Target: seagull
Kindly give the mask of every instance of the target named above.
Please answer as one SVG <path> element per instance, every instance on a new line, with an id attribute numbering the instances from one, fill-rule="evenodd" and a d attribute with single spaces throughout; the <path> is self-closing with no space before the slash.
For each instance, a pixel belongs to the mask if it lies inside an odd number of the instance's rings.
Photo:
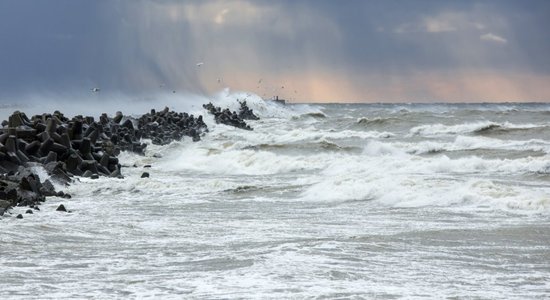
<path id="1" fill-rule="evenodd" d="M 200 62 L 196 64 L 198 66 L 196 67 L 201 67 L 204 63 L 205 62 Z"/>
<path id="2" fill-rule="evenodd" d="M 95 93 L 98 92 L 100 92 L 100 88 L 92 88 L 91 91 Z"/>

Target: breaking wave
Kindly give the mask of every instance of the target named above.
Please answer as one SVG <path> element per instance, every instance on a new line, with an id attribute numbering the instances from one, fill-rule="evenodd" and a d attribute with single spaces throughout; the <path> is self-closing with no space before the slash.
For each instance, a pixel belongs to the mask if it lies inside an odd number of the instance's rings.
<path id="1" fill-rule="evenodd" d="M 360 125 L 382 125 L 394 123 L 401 120 L 399 118 L 395 118 L 391 117 L 387 118 L 378 117 L 372 118 L 362 117 L 358 119 L 357 119 L 356 123 Z"/>
<path id="2" fill-rule="evenodd" d="M 410 134 L 415 135 L 428 136 L 456 134 L 482 134 L 492 132 L 508 132 L 522 130 L 527 130 L 541 128 L 547 128 L 546 124 L 542 125 L 532 124 L 514 124 L 506 122 L 505 123 L 487 122 L 476 122 L 472 123 L 467 123 L 455 125 L 434 124 L 417 126 L 410 129 Z"/>

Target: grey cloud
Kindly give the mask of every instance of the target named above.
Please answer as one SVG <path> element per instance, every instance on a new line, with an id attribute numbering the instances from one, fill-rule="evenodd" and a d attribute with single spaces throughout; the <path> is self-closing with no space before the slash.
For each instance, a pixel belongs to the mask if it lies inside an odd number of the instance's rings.
<path id="1" fill-rule="evenodd" d="M 492 33 L 487 33 L 480 36 L 480 39 L 486 41 L 494 42 L 502 44 L 506 44 L 507 42 L 508 41 L 504 38 L 500 36 L 496 35 Z"/>
<path id="2" fill-rule="evenodd" d="M 73 88 L 87 89 L 91 86 L 101 86 L 104 90 L 149 91 L 165 83 L 166 89 L 182 89 L 198 92 L 206 91 L 217 78 L 235 76 L 280 77 L 290 73 L 311 76 L 317 73 L 328 72 L 344 78 L 399 76 L 421 72 L 452 72 L 465 69 L 487 72 L 523 72 L 545 75 L 550 74 L 550 41 L 546 28 L 550 27 L 550 4 L 546 1 L 530 1 L 528 6 L 516 1 L 308 1 L 167 1 L 126 0 L 107 1 L 60 0 L 53 2 L 22 0 L 0 1 L 0 41 L 3 53 L 0 57 L 0 95 L 24 90 Z M 206 63 L 199 69 L 195 64 L 201 61 Z"/>

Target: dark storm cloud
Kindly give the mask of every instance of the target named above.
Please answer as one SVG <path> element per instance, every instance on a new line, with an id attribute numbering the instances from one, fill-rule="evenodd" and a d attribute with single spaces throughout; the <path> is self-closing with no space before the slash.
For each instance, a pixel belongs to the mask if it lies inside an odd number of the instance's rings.
<path id="1" fill-rule="evenodd" d="M 337 96 L 358 99 L 363 96 L 369 99 L 407 100 L 446 99 L 455 101 L 474 97 L 508 101 L 506 97 L 531 97 L 539 99 L 550 96 L 548 90 L 538 86 L 550 76 L 550 40 L 547 30 L 550 26 L 550 1 L 278 1 L 103 1 L 60 0 L 53 2 L 21 0 L 0 1 L 0 96 L 38 90 L 83 89 L 100 86 L 104 89 L 135 93 L 159 88 L 161 84 L 171 89 L 184 89 L 197 92 L 219 88 L 221 80 L 234 88 L 255 89 L 259 77 L 274 86 L 292 83 L 295 89 L 300 89 L 306 99 L 317 100 Z M 498 85 L 509 85 L 508 90 L 498 91 Z"/>
<path id="2" fill-rule="evenodd" d="M 546 73 L 550 71 L 550 61 L 546 54 L 550 48 L 550 41 L 547 30 L 550 26 L 550 3 L 545 1 L 360 1 L 331 2 L 320 2 L 316 7 L 324 14 L 336 19 L 344 38 L 347 61 L 351 66 L 375 68 L 379 72 L 391 66 L 407 69 L 443 69 L 468 66 L 474 67 L 485 66 L 493 68 L 532 69 Z M 509 46 L 497 48 L 492 43 L 485 43 L 479 38 L 486 33 L 501 34 L 506 37 Z M 471 48 L 476 48 L 473 55 L 459 55 L 462 49 L 464 53 L 471 52 Z"/>

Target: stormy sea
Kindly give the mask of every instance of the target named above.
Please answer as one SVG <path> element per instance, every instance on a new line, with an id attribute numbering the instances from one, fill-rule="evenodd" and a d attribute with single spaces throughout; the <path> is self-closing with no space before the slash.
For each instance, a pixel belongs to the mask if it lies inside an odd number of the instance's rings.
<path id="1" fill-rule="evenodd" d="M 17 206 L 0 218 L 0 299 L 116 298 L 215 299 L 267 298 L 354 299 L 438 298 L 463 299 L 540 299 L 550 297 L 550 104 L 531 103 L 477 104 L 281 104 L 243 93 L 232 93 L 221 96 L 193 99 L 193 104 L 180 108 L 203 117 L 209 130 L 197 143 L 187 137 L 163 146 L 148 143 L 144 156 L 123 151 L 119 156 L 123 178 L 77 178 L 68 187 L 55 186 L 72 195 L 72 199 L 49 197 L 34 214 L 17 219 L 27 208 Z M 201 105 L 208 102 L 235 110 L 243 98 L 260 119 L 248 121 L 251 131 L 216 123 Z M 72 213 L 60 213 L 55 209 L 62 202 Z M 51 110 L 64 108 L 26 107 L 21 110 Z M 10 114 L 14 106 L 1 107 L 3 115 Z M 97 114 L 102 111 L 73 111 L 77 114 Z M 171 102 L 173 110 L 179 110 L 177 101 Z M 140 178 L 145 169 L 151 176 Z"/>

